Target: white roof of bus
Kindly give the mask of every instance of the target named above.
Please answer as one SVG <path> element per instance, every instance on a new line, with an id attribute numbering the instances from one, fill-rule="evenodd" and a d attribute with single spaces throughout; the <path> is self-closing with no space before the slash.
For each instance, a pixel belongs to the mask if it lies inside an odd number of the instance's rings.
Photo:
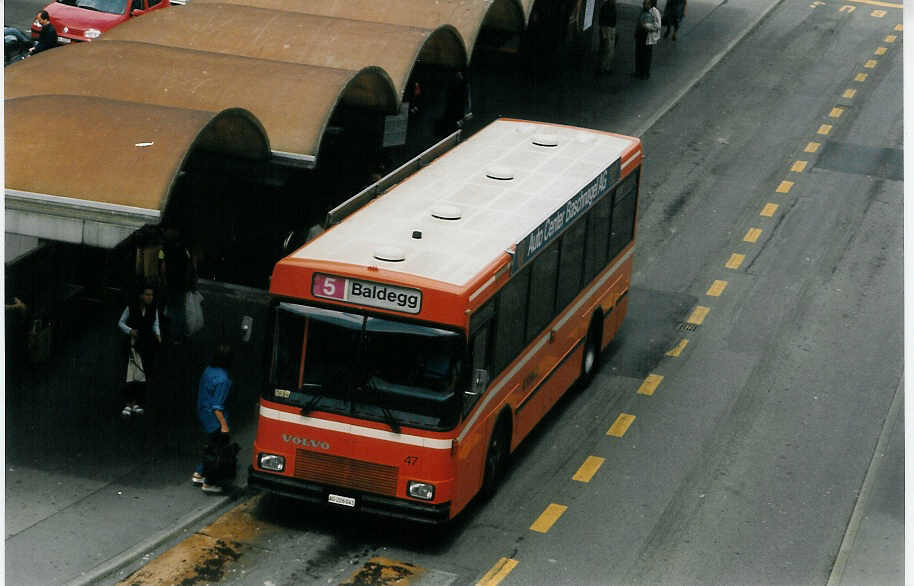
<path id="1" fill-rule="evenodd" d="M 383 268 L 458 285 L 465 285 L 496 258 L 521 240 L 632 146 L 637 140 L 585 129 L 509 120 L 497 120 L 293 254 L 292 258 L 320 260 Z M 460 210 L 461 220 L 435 219 L 430 211 L 439 206 L 453 206 Z M 380 261 L 373 255 L 383 247 L 396 247 L 406 259 L 399 262 Z M 488 178 L 486 172 L 497 168 L 511 169 L 515 179 L 507 181 Z M 536 146 L 532 138 L 550 135 L 559 141 L 556 147 Z M 412 238 L 413 231 L 422 231 L 421 239 Z"/>

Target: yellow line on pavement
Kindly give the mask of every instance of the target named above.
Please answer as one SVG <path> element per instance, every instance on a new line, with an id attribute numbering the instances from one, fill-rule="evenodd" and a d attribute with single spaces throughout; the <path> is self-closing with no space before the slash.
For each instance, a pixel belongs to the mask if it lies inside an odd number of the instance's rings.
<path id="1" fill-rule="evenodd" d="M 410 563 L 398 561 L 382 557 L 374 557 L 370 559 L 347 580 L 339 586 L 350 586 L 370 584 L 380 586 L 389 585 L 408 586 L 421 580 L 428 570 Z"/>
<path id="2" fill-rule="evenodd" d="M 674 357 L 678 357 L 687 345 L 688 343 L 688 339 L 681 339 L 675 347 L 665 353 L 666 356 Z"/>
<path id="3" fill-rule="evenodd" d="M 893 43 L 897 40 L 897 36 L 895 35 L 888 35 L 884 38 L 884 42 L 889 43 Z"/>
<path id="4" fill-rule="evenodd" d="M 637 391 L 637 394 L 643 395 L 652 396 L 664 377 L 662 375 L 650 374 L 644 380 Z"/>
<path id="5" fill-rule="evenodd" d="M 573 480 L 586 483 L 589 482 L 604 462 L 604 458 L 592 456 L 588 456 L 588 457 L 578 470 L 573 477 Z"/>
<path id="6" fill-rule="evenodd" d="M 894 8 L 903 8 L 903 4 L 886 2 L 878 0 L 845 0 L 845 1 L 868 5 L 885 7 Z"/>
<path id="7" fill-rule="evenodd" d="M 795 182 L 783 180 L 779 185 L 776 190 L 777 193 L 782 193 L 784 194 L 789 193 L 793 186 Z"/>
<path id="8" fill-rule="evenodd" d="M 801 160 L 796 160 L 791 167 L 791 172 L 801 173 L 804 171 L 807 165 L 807 161 Z"/>
<path id="9" fill-rule="evenodd" d="M 855 7 L 853 6 L 847 5 L 843 5 L 839 10 L 839 12 L 846 12 L 851 13 L 855 11 Z"/>
<path id="10" fill-rule="evenodd" d="M 530 526 L 530 530 L 542 533 L 546 533 L 554 524 L 563 513 L 567 510 L 567 506 L 551 503 L 544 511 L 536 521 Z"/>
<path id="11" fill-rule="evenodd" d="M 745 255 L 736 253 L 732 253 L 730 257 L 726 263 L 725 262 L 725 267 L 731 269 L 738 269 L 741 265 L 744 259 L 745 259 Z"/>
<path id="12" fill-rule="evenodd" d="M 743 241 L 751 243 L 756 243 L 763 231 L 759 228 L 750 228 L 745 235 Z"/>
<path id="13" fill-rule="evenodd" d="M 815 142 L 809 142 L 805 148 L 804 149 L 805 152 L 812 153 L 817 152 L 819 148 L 820 144 L 821 143 Z"/>
<path id="14" fill-rule="evenodd" d="M 856 93 L 856 89 L 851 89 L 849 88 L 844 91 L 842 95 L 843 98 L 850 99 L 854 97 Z"/>
<path id="15" fill-rule="evenodd" d="M 476 586 L 495 586 L 501 582 L 518 564 L 517 560 L 502 557 L 476 584 Z"/>
<path id="16" fill-rule="evenodd" d="M 708 296 L 719 297 L 727 287 L 728 282 L 723 280 L 715 280 L 709 288 L 706 293 Z"/>
<path id="17" fill-rule="evenodd" d="M 903 30 L 903 24 L 896 24 L 896 26 L 894 28 L 895 31 L 902 32 Z"/>
<path id="18" fill-rule="evenodd" d="M 828 124 L 822 124 L 817 131 L 817 134 L 824 135 L 828 135 L 832 129 L 832 125 Z"/>
<path id="19" fill-rule="evenodd" d="M 609 429 L 605 435 L 622 438 L 636 417 L 630 414 L 621 413 Z"/>
<path id="20" fill-rule="evenodd" d="M 704 306 L 696 306 L 687 321 L 688 323 L 696 325 L 701 325 L 709 312 L 711 308 Z"/>
<path id="21" fill-rule="evenodd" d="M 875 68 L 877 64 L 877 60 L 867 60 L 864 65 L 865 68 L 871 69 Z"/>
<path id="22" fill-rule="evenodd" d="M 887 13 L 886 11 L 882 10 L 874 10 L 871 12 L 871 16 L 878 18 L 883 18 Z"/>
<path id="23" fill-rule="evenodd" d="M 763 208 L 759 215 L 766 217 L 772 217 L 776 212 L 779 206 L 773 203 L 767 203 Z"/>
<path id="24" fill-rule="evenodd" d="M 855 81 L 859 82 L 863 82 L 867 80 L 868 74 L 864 73 L 859 73 L 854 77 Z"/>
<path id="25" fill-rule="evenodd" d="M 879 56 L 883 55 L 887 52 L 887 48 L 885 47 L 879 46 L 874 52 L 875 55 Z"/>
<path id="26" fill-rule="evenodd" d="M 839 118 L 843 113 L 844 109 L 840 107 L 835 107 L 829 112 L 829 117 L 834 118 Z"/>

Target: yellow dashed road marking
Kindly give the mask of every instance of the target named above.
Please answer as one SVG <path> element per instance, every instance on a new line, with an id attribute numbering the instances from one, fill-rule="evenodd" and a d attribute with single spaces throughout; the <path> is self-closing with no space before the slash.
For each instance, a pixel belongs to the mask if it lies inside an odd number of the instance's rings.
<path id="1" fill-rule="evenodd" d="M 542 533 L 546 533 L 554 524 L 563 513 L 567 510 L 567 506 L 551 503 L 535 522 L 530 527 L 531 530 Z"/>
<path id="2" fill-rule="evenodd" d="M 846 12 L 851 13 L 855 10 L 854 6 L 847 5 L 843 5 L 839 10 L 839 12 Z"/>
<path id="3" fill-rule="evenodd" d="M 902 8 L 904 5 L 897 3 L 892 3 L 879 0 L 848 0 L 848 1 L 860 4 L 864 4 L 869 5 L 886 7 L 895 8 Z"/>
<path id="4" fill-rule="evenodd" d="M 878 18 L 883 18 L 887 13 L 886 11 L 882 10 L 874 10 L 871 12 L 871 16 Z M 886 5 L 884 4 L 877 4 L 880 5 Z M 900 7 L 902 6 L 897 6 Z"/>
<path id="5" fill-rule="evenodd" d="M 887 51 L 886 47 L 879 46 L 874 52 L 875 55 L 880 56 L 885 55 Z"/>
<path id="6" fill-rule="evenodd" d="M 840 107 L 835 107 L 829 112 L 829 117 L 834 118 L 839 118 L 843 113 L 844 109 Z"/>
<path id="7" fill-rule="evenodd" d="M 727 287 L 728 282 L 723 280 L 715 280 L 709 288 L 706 293 L 709 296 L 719 297 Z"/>
<path id="8" fill-rule="evenodd" d="M 794 162 L 791 168 L 792 172 L 800 173 L 804 171 L 807 165 L 807 161 L 798 160 Z"/>
<path id="9" fill-rule="evenodd" d="M 666 356 L 674 357 L 678 357 L 687 345 L 688 343 L 688 339 L 681 339 L 677 345 L 673 348 L 665 353 Z"/>
<path id="10" fill-rule="evenodd" d="M 790 192 L 794 184 L 794 182 L 784 180 L 780 183 L 776 190 L 777 193 L 781 193 L 785 194 Z"/>
<path id="11" fill-rule="evenodd" d="M 711 308 L 704 306 L 696 306 L 687 321 L 692 324 L 701 325 L 708 314 Z"/>
<path id="12" fill-rule="evenodd" d="M 586 483 L 589 482 L 606 459 L 593 456 L 588 456 L 588 457 L 578 470 L 573 477 L 573 480 Z"/>
<path id="13" fill-rule="evenodd" d="M 635 415 L 621 413 L 609 429 L 605 435 L 622 438 L 635 419 Z"/>
<path id="14" fill-rule="evenodd" d="M 495 586 L 501 582 L 518 564 L 517 560 L 502 557 L 476 584 L 476 586 Z"/>
<path id="15" fill-rule="evenodd" d="M 637 394 L 643 395 L 652 396 L 664 377 L 662 375 L 650 374 L 644 380 L 637 391 Z"/>
<path id="16" fill-rule="evenodd" d="M 731 269 L 738 269 L 741 265 L 746 256 L 742 254 L 733 253 L 725 264 L 725 267 Z"/>
<path id="17" fill-rule="evenodd" d="M 843 98 L 850 99 L 854 97 L 856 93 L 856 89 L 846 89 L 842 95 Z"/>
<path id="18" fill-rule="evenodd" d="M 897 40 L 897 36 L 895 35 L 888 35 L 884 38 L 884 42 L 889 43 L 893 43 Z"/>
<path id="19" fill-rule="evenodd" d="M 867 60 L 864 65 L 865 68 L 869 68 L 870 69 L 875 68 L 876 64 L 877 66 L 877 61 L 875 60 Z"/>
<path id="20" fill-rule="evenodd" d="M 745 235 L 743 239 L 746 242 L 752 243 L 756 243 L 763 231 L 759 228 L 750 228 Z"/>
<path id="21" fill-rule="evenodd" d="M 823 135 L 828 135 L 832 129 L 832 125 L 828 124 L 822 124 L 817 131 L 818 134 Z M 807 147 L 807 152 L 811 152 L 812 151 L 808 151 L 808 145 Z M 814 143 L 810 143 L 808 144 L 812 144 Z"/>
<path id="22" fill-rule="evenodd" d="M 418 581 L 426 573 L 425 569 L 412 564 L 380 557 L 374 557 L 369 560 L 346 581 L 341 583 L 341 586 L 356 585 L 389 586 L 408 586 Z"/>
<path id="23" fill-rule="evenodd" d="M 894 28 L 895 31 L 899 31 L 899 32 L 903 31 L 903 24 L 897 24 Z"/>
<path id="24" fill-rule="evenodd" d="M 804 149 L 805 152 L 810 153 L 815 153 L 819 149 L 820 143 L 816 142 L 809 142 L 805 148 Z"/>
<path id="25" fill-rule="evenodd" d="M 869 74 L 863 73 L 859 73 L 854 77 L 855 81 L 859 82 L 863 82 L 867 79 L 868 75 Z"/>
<path id="26" fill-rule="evenodd" d="M 773 203 L 767 203 L 763 208 L 759 215 L 767 217 L 772 217 L 776 212 L 779 206 Z"/>

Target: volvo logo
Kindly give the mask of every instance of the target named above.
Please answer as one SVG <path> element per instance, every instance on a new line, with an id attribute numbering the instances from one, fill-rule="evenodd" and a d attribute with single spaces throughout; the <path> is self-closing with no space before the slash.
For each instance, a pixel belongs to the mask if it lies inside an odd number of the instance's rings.
<path id="1" fill-rule="evenodd" d="M 305 447 L 316 448 L 326 450 L 330 450 L 330 445 L 328 442 L 299 437 L 288 434 L 282 434 L 283 441 L 288 442 Z"/>

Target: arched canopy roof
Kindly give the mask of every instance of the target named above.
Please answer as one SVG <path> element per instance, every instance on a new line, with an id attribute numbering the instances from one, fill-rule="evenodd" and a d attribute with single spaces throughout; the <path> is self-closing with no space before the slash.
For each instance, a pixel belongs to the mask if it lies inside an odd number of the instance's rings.
<path id="1" fill-rule="evenodd" d="M 236 107 L 247 109 L 264 125 L 274 151 L 316 157 L 328 121 L 338 103 L 388 112 L 396 111 L 397 96 L 388 77 L 379 68 L 367 68 L 360 72 L 264 60 L 126 41 L 110 41 L 103 43 L 83 43 L 45 54 L 42 59 L 27 59 L 5 70 L 6 98 L 16 98 L 31 95 L 63 94 L 100 97 L 145 104 L 214 112 Z"/>
<path id="2" fill-rule="evenodd" d="M 453 67 L 464 67 L 466 55 L 456 31 L 447 26 L 444 31 L 319 16 L 230 4 L 191 5 L 176 10 L 161 10 L 127 22 L 106 33 L 101 42 L 113 40 L 132 40 L 168 46 L 293 63 L 358 71 L 366 67 L 377 66 L 387 71 L 400 97 L 416 61 L 421 56 L 430 63 Z"/>
<path id="3" fill-rule="evenodd" d="M 465 46 L 467 55 L 471 54 L 480 29 L 484 25 L 500 29 L 518 32 L 522 31 L 532 8 L 533 0 L 313 0 L 193 0 L 195 4 L 232 4 L 331 17 L 432 29 L 451 24 L 458 32 Z"/>
<path id="4" fill-rule="evenodd" d="M 112 246 L 118 242 L 99 234 L 108 226 L 127 228 L 118 232 L 124 236 L 140 224 L 156 222 L 165 209 L 176 178 L 188 156 L 197 150 L 256 160 L 266 160 L 269 156 L 268 142 L 262 126 L 248 111 L 236 108 L 214 113 L 133 103 L 94 97 L 57 95 L 5 99 L 5 166 L 7 231 L 53 239 Z M 81 234 L 48 234 L 47 230 L 80 230 Z M 64 222 L 54 223 L 52 216 Z"/>

